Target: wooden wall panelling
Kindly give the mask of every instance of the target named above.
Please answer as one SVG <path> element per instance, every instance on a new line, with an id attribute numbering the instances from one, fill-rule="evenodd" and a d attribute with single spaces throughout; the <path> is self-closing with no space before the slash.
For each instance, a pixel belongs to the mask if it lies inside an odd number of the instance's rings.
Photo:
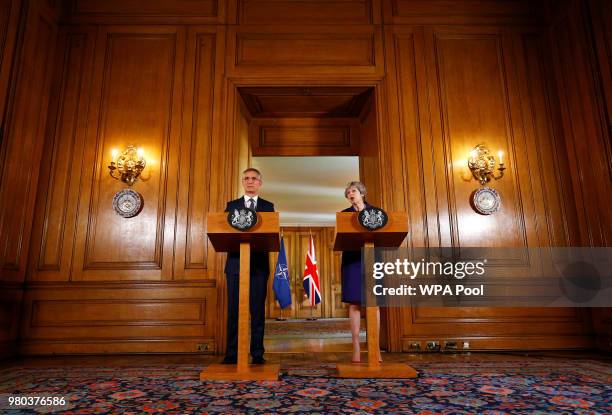
<path id="1" fill-rule="evenodd" d="M 470 226 L 482 223 L 465 204 L 470 183 L 462 182 L 461 175 L 473 131 L 492 132 L 510 154 L 508 176 L 494 185 L 502 189 L 502 212 L 487 223 L 493 230 L 508 224 L 510 231 L 500 242 L 533 246 L 586 240 L 575 236 L 580 223 L 588 241 L 606 241 L 605 200 L 587 200 L 577 173 L 570 189 L 567 175 L 537 176 L 539 163 L 549 172 L 584 161 L 586 144 L 577 144 L 580 154 L 565 161 L 557 139 L 554 96 L 549 97 L 538 34 L 515 25 L 538 21 L 538 12 L 526 1 L 490 2 L 458 0 L 452 16 L 441 1 L 384 0 L 386 23 L 470 23 L 473 27 L 387 26 L 384 63 L 378 0 L 316 2 L 320 8 L 304 2 L 249 1 L 198 2 L 195 16 L 184 12 L 190 1 L 168 2 L 74 0 L 68 22 L 102 22 L 94 43 L 93 29 L 66 25 L 64 65 L 56 77 L 59 96 L 48 125 L 43 169 L 51 173 L 42 183 L 35 212 L 31 205 L 26 217 L 35 216 L 28 277 L 33 281 L 78 281 L 71 285 L 37 283 L 27 294 L 24 352 L 65 351 L 193 351 L 195 342 L 216 339 L 217 351 L 224 347 L 225 329 L 217 317 L 225 313 L 223 261 L 202 236 L 206 232 L 205 212 L 220 209 L 239 189 L 236 179 L 241 162 L 233 134 L 238 85 L 291 84 L 375 84 L 372 116 L 362 113 L 361 130 L 378 137 L 363 148 L 374 164 L 363 163 L 362 171 L 374 201 L 391 210 L 409 210 L 411 246 L 464 246 L 482 241 L 482 232 Z M 388 331 L 402 336 L 390 336 L 389 350 L 401 350 L 411 338 L 470 336 L 479 347 L 536 347 L 589 345 L 590 328 L 582 310 L 533 309 L 529 318 L 523 309 L 415 309 L 387 310 Z M 597 81 L 590 80 L 595 58 L 573 44 L 586 31 L 579 22 L 562 23 L 551 31 L 559 93 L 569 153 L 585 132 L 601 147 L 607 130 L 602 115 L 611 106 L 597 94 Z M 135 139 L 145 144 L 148 181 L 134 185 L 145 196 L 145 212 L 120 226 L 110 206 L 113 194 L 125 185 L 108 178 L 107 166 L 112 146 Z M 228 27 L 227 52 L 225 48 L 225 26 L 140 26 L 147 23 L 241 23 Z M 284 7 L 301 10 L 301 25 L 275 21 Z M 606 185 L 605 162 L 610 162 L 609 149 L 598 162 L 599 181 L 591 182 L 592 190 Z M 199 320 L 195 296 L 204 296 L 214 310 Z M 129 337 L 131 328 L 140 324 L 154 327 L 154 335 Z M 124 284 L 117 281 L 173 279 L 182 281 L 170 284 Z M 597 217 L 575 219 L 583 204 L 590 204 Z M 339 23 L 321 11 L 326 9 L 345 10 Z M 70 227 L 75 220 L 74 242 L 59 231 Z M 102 339 L 88 326 L 110 328 Z M 111 303 L 127 315 L 101 311 Z M 576 206 L 558 206 L 567 197 L 577 198 Z M 78 201 L 78 213 L 61 211 Z M 48 20 L 55 1 L 40 14 Z M 44 122 L 26 126 L 42 133 Z M 148 320 L 149 312 L 158 313 L 158 320 Z M 69 313 L 82 305 L 83 315 Z M 118 235 L 128 235 L 129 245 L 122 242 Z M 603 33 L 594 26 L 601 46 Z M 26 129 L 23 115 L 17 128 Z M 96 297 L 88 289 L 105 291 Z M 28 224 L 21 236 L 30 237 Z M 157 288 L 171 296 L 161 298 Z M 85 336 L 74 342 L 73 333 Z M 576 58 L 582 66 L 570 67 Z"/>
<path id="2" fill-rule="evenodd" d="M 24 354 L 77 353 L 166 352 L 196 352 L 198 344 L 208 343 L 210 351 L 214 351 L 216 347 L 214 339 L 216 305 L 214 284 L 190 283 L 179 284 L 171 283 L 129 284 L 104 282 L 96 283 L 41 285 L 34 284 L 27 290 L 24 300 L 24 311 L 20 352 Z"/>
<path id="3" fill-rule="evenodd" d="M 598 69 L 597 74 L 600 78 L 601 86 L 602 99 L 607 119 L 608 126 L 612 125 L 612 63 L 610 57 L 612 54 L 612 9 L 606 0 L 588 0 L 588 16 L 591 24 L 596 53 L 596 60 Z M 612 159 L 609 155 L 608 159 Z"/>
<path id="4" fill-rule="evenodd" d="M 572 181 L 572 196 L 578 215 L 581 246 L 610 246 L 612 237 L 612 219 L 609 214 L 609 207 L 612 203 L 612 146 L 610 141 L 612 104 L 611 76 L 609 71 L 610 29 L 612 22 L 609 4 L 596 0 L 583 1 L 567 1 L 548 25 L 548 43 L 551 61 L 550 72 L 555 79 L 560 109 L 560 125 L 565 141 Z M 597 346 L 603 349 L 612 350 L 612 308 L 598 308 L 591 311 Z"/>
<path id="5" fill-rule="evenodd" d="M 425 77 L 422 81 L 424 92 L 423 96 L 424 100 L 418 100 L 425 105 L 419 108 L 419 112 L 425 112 L 429 118 L 426 122 L 430 129 L 429 134 L 421 134 L 422 149 L 420 149 L 425 177 L 423 182 L 425 195 L 427 222 L 430 227 L 427 234 L 429 238 L 426 246 L 452 246 L 451 227 L 446 189 L 445 166 L 443 147 L 443 134 L 440 111 L 437 107 L 439 103 L 439 87 L 437 83 L 436 70 L 435 42 L 432 30 L 426 28 L 423 33 L 422 42 L 418 47 L 423 56 L 416 59 L 422 59 L 425 66 Z M 413 77 L 408 79 L 418 80 Z"/>
<path id="6" fill-rule="evenodd" d="M 28 3 L 21 8 L 22 3 L 11 1 L 3 5 L 3 25 L 0 73 L 1 113 L 0 128 L 0 298 L 0 357 L 8 357 L 16 352 L 21 303 L 31 232 L 31 227 L 42 146 L 52 72 L 46 70 L 53 60 L 55 38 L 57 31 L 57 23 L 40 2 Z"/>
<path id="7" fill-rule="evenodd" d="M 43 156 L 33 228 L 33 233 L 27 279 L 33 281 L 69 281 L 72 267 L 72 253 L 74 248 L 78 201 L 80 197 L 81 174 L 87 170 L 83 162 L 83 155 L 86 148 L 85 141 L 87 114 L 87 106 L 89 99 L 96 32 L 93 27 L 61 29 L 58 44 L 57 63 L 55 72 Z"/>
<path id="8" fill-rule="evenodd" d="M 17 341 L 19 330 L 19 325 L 21 314 L 21 309 L 23 293 L 23 284 L 19 283 L 4 282 L 0 281 L 0 360 L 15 355 L 17 351 Z"/>
<path id="9" fill-rule="evenodd" d="M 442 237 L 441 227 L 444 219 L 436 214 L 440 208 L 438 200 L 438 187 L 445 184 L 438 172 L 440 165 L 435 156 L 434 147 L 437 143 L 434 133 L 441 133 L 437 129 L 429 107 L 429 102 L 438 98 L 427 76 L 431 72 L 424 50 L 432 45 L 425 45 L 424 27 L 398 26 L 386 27 L 386 65 L 390 69 L 382 90 L 399 92 L 387 92 L 386 108 L 378 113 L 385 117 L 389 130 L 388 139 L 382 140 L 381 157 L 388 157 L 386 164 L 393 167 L 381 170 L 383 183 L 391 183 L 383 188 L 385 202 L 396 210 L 407 211 L 409 216 L 409 233 L 404 245 L 408 247 L 418 247 L 441 246 Z M 404 345 L 401 337 L 391 333 L 412 333 L 412 322 L 411 308 L 385 308 L 388 337 L 387 349 L 391 351 L 402 351 Z"/>
<path id="10" fill-rule="evenodd" d="M 538 103 L 531 102 L 528 93 L 523 96 L 515 92 L 519 88 L 516 71 L 532 78 L 537 72 L 526 74 L 524 58 L 516 60 L 515 45 L 521 41 L 494 29 L 451 29 L 447 31 L 426 28 L 424 38 L 418 30 L 397 28 L 387 36 L 395 50 L 396 76 L 391 77 L 390 82 L 398 82 L 400 119 L 399 130 L 403 136 L 406 157 L 413 157 L 408 172 L 408 191 L 419 205 L 426 207 L 426 223 L 416 223 L 417 234 L 410 240 L 418 246 L 479 246 L 497 243 L 501 246 L 538 246 L 552 243 L 550 226 L 568 221 L 561 213 L 558 205 L 546 207 L 544 203 L 558 203 L 559 192 L 557 180 L 524 173 L 538 171 L 537 162 L 553 163 L 551 155 L 541 153 L 552 146 L 549 115 L 543 105 L 545 98 L 538 96 Z M 487 322 L 475 322 L 455 309 L 431 309 L 413 308 L 401 310 L 401 318 L 393 324 L 402 328 L 406 339 L 425 337 L 466 335 L 477 332 L 487 335 L 488 342 L 492 338 L 530 333 L 526 326 L 540 328 L 538 334 L 547 333 L 550 345 L 555 344 L 555 330 L 561 327 L 575 339 L 575 344 L 582 344 L 588 337 L 588 324 L 582 311 L 531 309 L 536 321 L 525 321 L 520 310 L 507 309 L 471 310 L 475 315 L 486 311 L 489 315 Z M 466 185 L 462 178 L 462 171 L 469 149 L 480 141 L 492 146 L 502 146 L 511 160 L 508 165 L 515 171 L 493 185 L 501 190 L 504 206 L 495 219 L 503 222 L 490 224 L 476 217 L 467 203 L 473 181 Z M 495 242 L 483 239 L 482 227 L 488 228 L 494 233 L 496 229 L 515 229 L 514 233 L 505 231 Z M 537 133 L 524 127 L 529 110 L 537 115 Z M 447 313 L 447 321 L 439 320 L 430 325 L 426 317 L 441 312 Z M 560 322 L 554 329 L 548 323 L 551 314 Z M 416 235 L 430 235 L 423 243 L 414 239 Z M 544 195 L 542 179 L 552 188 Z M 415 62 L 425 59 L 424 72 Z M 538 195 L 538 203 L 531 198 L 534 192 Z M 461 323 L 464 319 L 471 321 L 463 328 Z M 425 175 L 419 175 L 419 168 L 424 168 Z M 564 233 L 553 238 L 564 240 Z M 542 140 L 544 146 L 532 145 Z M 416 212 L 414 217 L 423 217 Z"/>
<path id="11" fill-rule="evenodd" d="M 250 124 L 249 131 L 250 140 L 253 156 L 323 156 L 328 155 L 341 156 L 352 156 L 358 154 L 360 134 L 359 121 L 353 118 L 254 118 Z"/>
<path id="12" fill-rule="evenodd" d="M 606 308 L 600 308 L 590 309 L 591 313 L 594 330 L 596 334 L 595 343 L 598 348 L 603 350 L 612 351 L 612 308 L 608 307 Z"/>
<path id="13" fill-rule="evenodd" d="M 525 24 L 533 24 L 540 21 L 541 11 L 538 3 L 525 0 L 495 1 L 469 0 L 455 0 L 451 2 L 444 0 L 383 0 L 383 19 L 386 24 L 403 24 L 426 25 L 438 24 L 459 25 L 481 25 L 485 24 L 496 25 Z"/>
<path id="14" fill-rule="evenodd" d="M 414 307 L 412 310 L 413 332 L 403 337 L 403 351 L 408 351 L 410 341 L 421 341 L 423 347 L 426 340 L 460 339 L 459 346 L 465 340 L 470 342 L 470 349 L 480 350 L 487 349 L 549 349 L 572 348 L 591 348 L 594 344 L 589 321 L 583 310 L 575 308 L 516 308 L 502 307 L 488 308 L 482 307 L 444 308 Z"/>
<path id="15" fill-rule="evenodd" d="M 215 112 L 216 117 L 220 120 L 218 124 L 226 124 L 228 131 L 232 131 L 234 140 L 227 139 L 222 136 L 222 132 L 214 138 L 214 144 L 211 150 L 211 161 L 212 171 L 225 172 L 224 174 L 211 175 L 211 211 L 224 211 L 227 201 L 232 200 L 243 194 L 242 181 L 242 171 L 250 166 L 250 150 L 248 142 L 248 128 L 250 116 L 234 86 L 225 88 L 228 103 L 224 109 Z M 214 258 L 214 261 L 209 261 L 209 267 L 208 272 L 211 278 L 216 278 L 218 310 L 217 322 L 217 337 L 218 351 L 222 352 L 225 350 L 227 319 L 227 288 L 224 268 L 227 255 L 223 253 L 216 253 L 207 239 L 208 251 L 208 258 Z M 223 68 L 224 54 L 218 54 L 217 68 Z M 221 120 L 220 114 L 233 115 L 233 121 L 229 123 L 229 118 Z M 235 107 L 235 111 L 226 111 L 230 107 Z M 220 39 L 223 45 L 225 36 Z M 224 92 L 220 87 L 218 92 Z"/>
<path id="16" fill-rule="evenodd" d="M 230 174 L 212 174 L 212 172 L 231 172 L 232 160 L 237 159 L 239 164 L 241 158 L 233 153 L 236 143 L 229 139 L 228 133 L 233 123 L 229 122 L 236 113 L 235 105 L 239 104 L 235 100 L 237 93 L 234 88 L 225 76 L 226 71 L 225 64 L 227 52 L 226 45 L 226 27 L 217 25 L 217 41 L 215 59 L 215 86 L 212 122 L 212 138 L 210 152 L 211 163 L 210 196 L 209 207 L 211 211 L 221 211 L 225 209 L 226 201 L 231 200 L 234 190 L 232 183 L 238 184 L 238 179 Z M 218 286 L 226 281 L 223 272 L 225 260 L 225 255 L 216 254 L 211 244 L 208 244 L 208 261 L 207 266 L 210 279 L 213 274 Z M 224 293 L 218 288 L 217 292 L 218 298 L 224 297 Z M 224 300 L 220 300 L 219 304 L 225 305 Z"/>
<path id="17" fill-rule="evenodd" d="M 240 176 L 244 161 L 241 157 L 243 152 L 241 139 L 248 134 L 248 124 L 241 108 L 240 97 L 236 86 L 231 80 L 223 76 L 223 84 L 220 90 L 223 97 L 220 111 L 214 111 L 215 121 L 220 127 L 217 134 L 213 136 L 213 144 L 211 150 L 211 157 L 214 170 L 223 174 L 211 174 L 211 198 L 210 207 L 211 211 L 224 211 L 227 201 L 235 199 L 241 193 Z M 224 351 L 226 346 L 227 296 L 226 278 L 224 272 L 226 254 L 215 253 L 212 244 L 208 244 L 209 272 L 215 277 L 217 284 L 217 299 L 218 309 L 221 317 L 217 325 L 216 338 L 219 350 Z M 221 63 L 217 62 L 217 68 L 224 66 L 226 56 L 222 55 Z"/>
<path id="18" fill-rule="evenodd" d="M 303 80 L 304 84 L 296 86 L 276 86 L 240 87 L 239 92 L 252 117 L 261 118 L 342 118 L 357 117 L 362 109 L 365 102 L 371 94 L 371 87 L 365 86 L 346 86 L 340 85 L 328 86 L 312 85 Z"/>
<path id="19" fill-rule="evenodd" d="M 159 280 L 172 278 L 176 202 L 177 198 L 180 115 L 185 44 L 184 28 L 147 26 L 124 27 L 106 26 L 99 29 L 94 62 L 95 69 L 89 111 L 83 174 L 73 267 L 73 280 Z M 144 206 L 139 215 L 128 219 L 119 216 L 111 209 L 114 193 L 128 186 L 109 176 L 107 167 L 113 147 L 122 150 L 130 144 L 143 148 L 148 163 L 141 179 L 132 187 L 144 197 Z"/>
<path id="20" fill-rule="evenodd" d="M 510 88 L 512 72 L 504 64 L 503 58 L 513 50 L 508 48 L 508 38 L 494 29 L 494 33 L 450 33 L 434 32 L 435 70 L 436 82 L 440 92 L 439 99 L 432 108 L 435 117 L 441 121 L 442 135 L 436 146 L 440 169 L 436 171 L 448 185 L 440 183 L 439 190 L 444 193 L 440 198 L 445 207 L 444 215 L 448 215 L 449 246 L 513 246 L 518 247 L 537 246 L 536 224 L 532 221 L 533 200 L 530 196 L 529 167 L 524 144 L 522 125 L 518 112 L 511 112 L 516 96 Z M 469 152 L 477 143 L 483 143 L 496 153 L 499 148 L 506 153 L 507 172 L 504 179 L 490 184 L 499 191 L 505 206 L 496 215 L 483 216 L 476 213 L 469 205 L 469 193 L 480 186 L 468 174 L 466 163 Z M 488 237 L 502 229 L 504 234 L 493 238 Z M 519 191 L 524 191 L 527 197 L 522 199 Z M 462 173 L 470 179 L 464 180 Z"/>
<path id="21" fill-rule="evenodd" d="M 516 61 L 525 63 L 516 67 L 518 75 L 518 86 L 521 96 L 526 98 L 522 107 L 528 147 L 535 157 L 530 157 L 532 171 L 557 172 L 553 174 L 533 175 L 541 187 L 540 193 L 543 197 L 534 199 L 542 204 L 537 215 L 542 218 L 541 227 L 545 224 L 547 233 L 543 235 L 547 240 L 541 240 L 542 245 L 559 246 L 579 246 L 578 214 L 574 205 L 564 202 L 572 197 L 571 182 L 571 172 L 564 146 L 563 136 L 555 125 L 557 111 L 552 79 L 548 75 L 545 56 L 542 52 L 545 48 L 545 37 L 540 33 L 519 34 L 515 38 L 516 53 L 520 55 Z"/>
<path id="22" fill-rule="evenodd" d="M 538 161 L 542 161 L 541 148 L 533 145 L 538 137 L 527 136 L 521 109 L 530 105 L 528 94 L 518 94 L 519 84 L 516 78 L 517 67 L 525 67 L 525 62 L 514 53 L 513 35 L 503 31 L 492 33 L 482 29 L 475 33 L 469 28 L 467 32 L 433 33 L 436 55 L 435 74 L 440 93 L 440 106 L 432 109 L 436 118 L 441 117 L 446 159 L 443 165 L 464 164 L 471 140 L 485 141 L 489 146 L 500 146 L 507 154 L 508 173 L 504 179 L 493 184 L 500 191 L 505 204 L 501 211 L 486 218 L 479 218 L 465 203 L 470 190 L 461 177 L 453 176 L 462 170 L 446 171 L 444 175 L 450 175 L 448 193 L 449 211 L 456 217 L 450 217 L 452 246 L 517 246 L 530 247 L 551 245 L 547 214 L 559 215 L 559 206 L 544 206 L 545 196 L 542 189 L 542 180 L 548 180 L 531 172 L 539 171 Z M 584 326 L 584 317 L 579 311 L 566 317 L 565 323 L 569 331 L 581 336 L 589 328 Z M 518 324 L 518 330 L 528 332 L 527 327 L 541 326 L 539 334 L 548 333 L 554 343 L 555 331 L 543 318 L 543 322 Z M 539 270 L 523 258 L 503 258 L 500 265 L 521 264 L 526 274 L 531 275 Z M 502 320 L 514 316 L 512 309 L 498 309 L 497 314 Z M 545 316 L 550 310 L 531 309 L 532 314 Z M 504 325 L 505 330 L 499 335 L 510 335 L 513 329 L 511 325 Z M 542 108 L 539 112 L 545 117 L 547 112 Z M 454 328 L 458 330 L 459 322 L 454 321 Z M 413 322 L 417 322 L 413 309 Z M 550 131 L 545 138 L 550 141 Z M 520 323 L 521 317 L 513 317 Z M 492 233 L 498 237 L 489 238 Z M 564 218 L 557 216 L 559 222 Z"/>
<path id="23" fill-rule="evenodd" d="M 594 54 L 595 45 L 590 33 L 590 28 L 585 26 L 587 20 L 584 2 L 571 1 L 565 12 L 551 25 L 549 33 L 552 61 L 561 110 L 562 130 L 565 136 L 566 148 L 572 173 L 572 188 L 578 211 L 582 243 L 591 246 L 610 246 L 612 242 L 612 220 L 609 214 L 609 208 L 612 204 L 612 182 L 611 175 L 612 159 L 609 122 L 606 118 L 606 106 L 610 107 L 610 103 L 605 101 L 605 84 L 602 80 Z"/>
<path id="24" fill-rule="evenodd" d="M 33 4 L 28 7 L 22 53 L 16 67 L 21 68 L 16 79 L 15 96 L 10 113 L 11 118 L 6 120 L 4 135 L 2 142 L 4 162 L 2 166 L 0 190 L 0 266 L 3 280 L 16 281 L 24 281 L 30 238 L 30 234 L 39 169 L 52 73 L 46 69 L 52 66 L 57 24 Z M 30 99 L 33 95 L 38 99 Z"/>
<path id="25" fill-rule="evenodd" d="M 314 75 L 324 75 L 343 79 L 349 76 L 366 76 L 376 78 L 382 77 L 384 70 L 382 48 L 382 30 L 380 26 L 364 25 L 342 26 L 337 25 L 331 26 L 280 26 L 241 25 L 228 27 L 228 38 L 227 70 L 229 76 L 268 77 L 273 76 L 288 78 L 308 78 Z"/>
<path id="26" fill-rule="evenodd" d="M 269 0 L 238 0 L 237 9 L 237 24 L 244 24 L 377 24 L 381 23 L 381 13 L 380 0 L 321 0 L 299 1 Z"/>
<path id="27" fill-rule="evenodd" d="M 435 239 L 438 234 L 437 221 L 428 221 L 427 206 L 435 206 L 434 165 L 429 148 L 422 141 L 430 139 L 432 132 L 432 122 L 430 114 L 426 109 L 429 98 L 426 80 L 426 66 L 423 48 L 424 47 L 423 28 L 399 27 L 391 27 L 386 30 L 387 57 L 387 67 L 392 68 L 387 79 L 388 89 L 399 93 L 390 95 L 388 102 L 387 118 L 392 137 L 383 153 L 394 155 L 389 159 L 398 175 L 393 179 L 394 187 L 405 190 L 393 192 L 388 196 L 397 210 L 404 210 L 408 212 L 410 225 L 407 241 L 408 246 L 427 247 L 430 243 L 430 237 Z M 439 244 L 439 240 L 431 239 L 432 244 Z"/>
<path id="28" fill-rule="evenodd" d="M 7 147 L 5 138 L 7 115 L 11 113 L 7 108 L 12 108 L 11 104 L 15 89 L 15 81 L 18 75 L 13 63 L 18 57 L 19 34 L 24 32 L 21 0 L 4 1 L 0 6 L 0 172 L 3 172 L 4 158 Z M 21 300 L 23 293 L 23 284 L 19 282 L 12 282 L 4 281 L 4 275 L 0 271 L 0 359 L 11 357 L 16 353 L 17 347 L 16 341 L 18 333 L 18 324 L 20 316 Z M 2 187 L 2 180 L 0 175 L 0 190 Z"/>
<path id="29" fill-rule="evenodd" d="M 11 0 L 3 2 L 0 6 L 0 144 L 3 141 L 5 109 L 8 101 L 10 80 L 17 43 L 19 23 L 22 7 L 22 0 Z M 2 165 L 0 157 L 0 169 Z"/>
<path id="30" fill-rule="evenodd" d="M 388 102 L 394 94 L 388 95 L 387 82 L 376 82 L 373 92 L 365 103 L 359 116 L 361 132 L 359 159 L 360 179 L 366 186 L 367 190 L 366 200 L 373 205 L 382 207 L 388 211 L 394 211 L 398 209 L 395 200 L 402 192 L 398 192 L 397 180 L 403 180 L 403 159 L 392 148 L 390 141 L 392 139 L 387 127 L 389 120 L 388 116 L 389 106 Z M 390 351 L 398 350 L 393 343 L 393 339 L 388 334 L 400 332 L 397 326 L 400 311 L 396 308 L 382 307 L 380 313 L 380 348 Z M 406 210 L 403 206 L 399 210 Z"/>
<path id="31" fill-rule="evenodd" d="M 251 166 L 252 160 L 252 153 L 249 141 L 249 126 L 253 118 L 250 113 L 242 98 L 239 94 L 237 97 L 239 105 L 238 118 L 236 127 L 236 138 L 237 140 L 236 147 L 238 163 L 238 172 L 241 174 L 237 174 L 235 179 L 237 188 L 243 191 L 242 184 L 242 172 L 247 168 Z"/>
<path id="32" fill-rule="evenodd" d="M 381 154 L 379 142 L 383 139 L 379 133 L 379 128 L 375 96 L 376 96 L 379 89 L 368 100 L 358 118 L 361 131 L 361 138 L 359 144 L 359 166 L 360 180 L 366 185 L 367 193 L 366 199 L 369 203 L 380 206 L 383 199 L 382 194 L 381 169 L 385 162 L 380 160 Z M 384 207 L 388 210 L 390 208 Z"/>
<path id="33" fill-rule="evenodd" d="M 209 246 L 206 234 L 206 215 L 211 209 L 211 198 L 216 192 L 211 179 L 214 171 L 218 171 L 218 161 L 213 158 L 211 153 L 219 126 L 219 121 L 214 118 L 216 113 L 222 112 L 222 87 L 221 78 L 223 58 L 224 31 L 218 32 L 217 27 L 193 27 L 188 30 L 187 44 L 186 69 L 184 84 L 183 124 L 179 158 L 180 171 L 177 229 L 175 245 L 175 260 L 174 279 L 214 279 L 214 274 L 209 273 L 208 257 L 215 254 Z"/>
<path id="34" fill-rule="evenodd" d="M 191 24 L 214 24 L 225 23 L 227 6 L 236 0 L 101 0 L 69 0 L 69 5 L 67 13 L 67 21 L 71 23 L 120 24 L 176 24 L 180 23 Z"/>
<path id="35" fill-rule="evenodd" d="M 31 0 L 40 9 L 42 13 L 46 14 L 49 18 L 57 23 L 59 23 L 61 17 L 63 17 L 63 13 L 65 8 L 65 0 Z"/>
<path id="36" fill-rule="evenodd" d="M 547 79 L 548 72 L 546 66 L 549 61 L 545 57 L 546 39 L 543 33 L 539 31 L 535 33 L 524 33 L 514 36 L 515 51 L 518 56 L 515 61 L 525 63 L 516 67 L 518 78 L 517 86 L 521 96 L 525 98 L 522 103 L 523 116 L 526 133 L 526 146 L 531 146 L 530 171 L 556 171 L 554 175 L 542 175 L 534 183 L 534 187 L 540 186 L 537 193 L 542 196 L 534 198 L 538 207 L 539 228 L 547 231 L 540 238 L 540 246 L 580 246 L 578 223 L 578 213 L 574 205 L 565 202 L 573 197 L 571 186 L 571 173 L 566 153 L 563 149 L 564 143 L 563 135 L 553 126 L 556 109 L 552 107 L 557 103 L 554 98 L 552 79 Z M 544 316 L 548 313 L 567 317 L 558 330 L 568 332 L 568 338 L 579 342 L 581 338 L 590 343 L 593 327 L 588 309 L 547 309 L 538 311 L 538 315 Z"/>
<path id="37" fill-rule="evenodd" d="M 601 81 L 602 103 L 605 108 L 609 136 L 612 129 L 612 72 L 610 59 L 612 47 L 612 9 L 605 0 L 589 0 L 589 14 L 592 25 L 593 35 L 596 45 L 598 71 Z M 592 309 L 593 322 L 597 336 L 596 342 L 599 348 L 612 351 L 612 308 Z M 609 167 L 609 172 L 612 172 L 612 155 L 608 152 L 607 163 Z"/>
<path id="38" fill-rule="evenodd" d="M 424 200 L 426 193 L 432 195 L 434 191 L 425 192 L 424 180 L 433 178 L 432 170 L 423 155 L 427 151 L 421 149 L 421 134 L 428 134 L 426 129 L 430 126 L 429 119 L 419 120 L 425 112 L 419 111 L 418 101 L 427 102 L 423 96 L 417 97 L 417 86 L 421 87 L 420 93 L 428 93 L 424 82 L 417 82 L 416 77 L 417 70 L 425 73 L 425 65 L 422 53 L 415 53 L 414 36 L 420 36 L 421 41 L 416 43 L 422 47 L 422 28 L 386 26 L 385 31 L 385 66 L 389 68 L 386 78 L 377 89 L 376 110 L 381 123 L 387 128 L 378 136 L 380 181 L 386 185 L 380 185 L 382 206 L 389 210 L 404 211 L 408 212 L 409 232 L 405 242 L 407 246 L 427 246 L 427 217 Z M 388 307 L 381 309 L 381 345 L 389 351 L 402 351 L 401 335 L 389 335 L 389 333 L 403 333 L 410 330 L 411 319 L 405 317 L 409 310 Z M 420 63 L 416 63 L 417 58 L 423 59 Z"/>

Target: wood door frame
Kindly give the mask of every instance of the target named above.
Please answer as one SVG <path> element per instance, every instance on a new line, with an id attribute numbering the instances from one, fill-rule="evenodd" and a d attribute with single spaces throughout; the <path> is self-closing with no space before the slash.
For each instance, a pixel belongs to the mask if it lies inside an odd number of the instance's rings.
<path id="1" fill-rule="evenodd" d="M 376 112 L 376 122 L 377 154 L 378 166 L 377 177 L 371 179 L 379 191 L 377 198 L 380 204 L 390 210 L 394 210 L 392 194 L 382 186 L 384 171 L 386 149 L 389 141 L 388 132 L 388 118 L 384 106 L 388 101 L 385 81 L 379 78 L 357 80 L 353 79 L 331 78 L 279 78 L 275 79 L 265 78 L 234 78 L 226 77 L 223 94 L 225 98 L 225 120 L 214 120 L 224 125 L 226 129 L 223 134 L 226 138 L 223 151 L 228 161 L 227 171 L 232 171 L 236 173 L 219 179 L 219 188 L 226 200 L 231 200 L 238 190 L 238 184 L 234 176 L 239 173 L 237 142 L 235 121 L 239 115 L 241 99 L 238 91 L 238 87 L 271 86 L 285 87 L 290 86 L 356 86 L 372 88 L 373 106 L 372 110 Z M 401 336 L 393 337 L 389 333 L 401 333 L 400 326 L 402 322 L 401 310 L 397 308 L 387 308 L 381 310 L 381 327 L 380 338 L 381 346 L 390 351 L 401 351 Z M 222 256 L 218 256 L 215 273 L 217 284 L 217 300 L 218 308 L 225 316 L 226 300 L 226 285 L 222 262 Z M 221 320 L 225 323 L 217 325 L 218 351 L 225 349 L 226 330 L 225 317 Z M 362 158 L 359 154 L 360 166 Z"/>

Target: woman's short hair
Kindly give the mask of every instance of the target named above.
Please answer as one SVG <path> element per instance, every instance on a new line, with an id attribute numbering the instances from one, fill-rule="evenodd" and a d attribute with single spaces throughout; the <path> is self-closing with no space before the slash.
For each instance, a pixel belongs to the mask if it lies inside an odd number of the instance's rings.
<path id="1" fill-rule="evenodd" d="M 364 198 L 367 192 L 365 185 L 362 182 L 358 181 L 352 181 L 346 186 L 344 194 L 346 199 L 348 196 L 348 192 L 351 187 L 355 187 L 361 194 Z"/>

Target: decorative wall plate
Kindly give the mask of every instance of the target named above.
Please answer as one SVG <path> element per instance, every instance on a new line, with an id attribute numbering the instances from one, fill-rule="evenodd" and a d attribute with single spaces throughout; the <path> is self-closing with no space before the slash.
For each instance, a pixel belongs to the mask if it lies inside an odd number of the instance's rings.
<path id="1" fill-rule="evenodd" d="M 113 208 L 117 214 L 125 218 L 130 218 L 135 216 L 139 214 L 143 206 L 143 199 L 141 195 L 137 192 L 131 189 L 123 189 L 115 194 L 113 201 Z"/>
<path id="2" fill-rule="evenodd" d="M 228 214 L 228 223 L 234 228 L 241 231 L 245 231 L 253 227 L 257 222 L 257 215 L 255 210 L 251 209 L 244 207 L 246 208 L 232 209 Z"/>
<path id="3" fill-rule="evenodd" d="M 382 209 L 375 207 L 367 207 L 359 212 L 358 219 L 360 224 L 365 228 L 370 231 L 376 230 L 384 227 L 387 223 L 388 219 L 388 215 Z"/>
<path id="4" fill-rule="evenodd" d="M 487 187 L 482 188 L 477 190 L 473 193 L 472 199 L 472 203 L 475 210 L 479 213 L 485 215 L 489 215 L 494 213 L 498 211 L 501 203 L 501 199 L 498 193 L 495 189 Z"/>

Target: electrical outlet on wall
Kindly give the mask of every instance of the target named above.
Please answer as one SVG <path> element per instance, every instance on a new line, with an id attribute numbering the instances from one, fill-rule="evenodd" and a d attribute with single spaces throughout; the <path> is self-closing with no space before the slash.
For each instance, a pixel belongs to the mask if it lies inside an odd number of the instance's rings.
<path id="1" fill-rule="evenodd" d="M 443 349 L 446 351 L 455 351 L 458 349 L 458 345 L 456 340 L 446 340 L 448 341 L 444 341 L 443 346 L 444 344 Z"/>
<path id="2" fill-rule="evenodd" d="M 201 344 L 197 344 L 197 351 L 202 352 L 211 352 L 212 350 L 211 344 L 209 343 L 199 343 Z"/>
<path id="3" fill-rule="evenodd" d="M 440 349 L 440 345 L 439 341 L 431 340 L 432 341 L 427 341 L 427 350 L 432 351 L 437 351 Z"/>

